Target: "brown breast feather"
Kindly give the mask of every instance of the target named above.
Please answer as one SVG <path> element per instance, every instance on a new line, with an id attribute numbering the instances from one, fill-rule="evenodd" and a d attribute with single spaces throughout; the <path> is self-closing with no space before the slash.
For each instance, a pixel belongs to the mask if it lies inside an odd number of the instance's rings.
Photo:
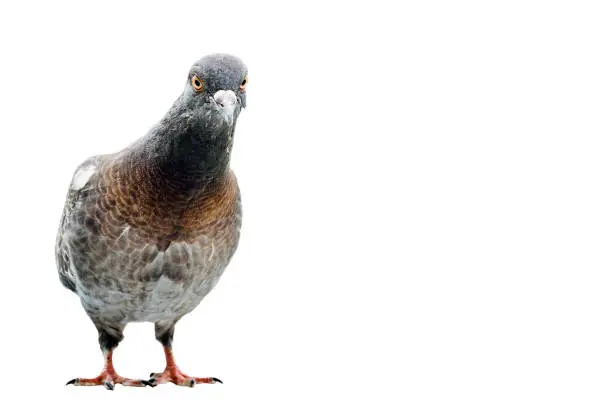
<path id="1" fill-rule="evenodd" d="M 156 244 L 159 250 L 165 251 L 172 241 L 191 242 L 203 235 L 213 236 L 222 229 L 235 222 L 239 209 L 239 190 L 235 175 L 230 169 L 222 179 L 202 185 L 198 188 L 185 189 L 184 183 L 172 182 L 154 171 L 138 166 L 127 168 L 119 159 L 102 161 L 96 188 L 99 192 L 95 198 L 95 209 L 85 221 L 87 228 L 99 228 L 99 233 L 115 242 L 118 248 L 123 247 L 122 234 L 126 226 L 130 226 L 130 245 Z"/>

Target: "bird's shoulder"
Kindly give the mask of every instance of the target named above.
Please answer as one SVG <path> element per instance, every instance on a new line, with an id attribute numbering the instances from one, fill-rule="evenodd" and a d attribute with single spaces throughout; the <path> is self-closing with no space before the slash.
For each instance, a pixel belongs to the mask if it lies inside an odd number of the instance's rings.
<path id="1" fill-rule="evenodd" d="M 73 174 L 70 186 L 70 191 L 79 191 L 86 187 L 93 178 L 98 175 L 101 159 L 102 161 L 102 156 L 92 156 L 87 159 L 77 166 Z"/>

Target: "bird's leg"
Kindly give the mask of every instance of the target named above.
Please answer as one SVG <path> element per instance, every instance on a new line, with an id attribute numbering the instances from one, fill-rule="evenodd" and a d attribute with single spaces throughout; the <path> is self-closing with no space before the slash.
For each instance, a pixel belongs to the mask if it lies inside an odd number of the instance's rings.
<path id="1" fill-rule="evenodd" d="M 172 351 L 172 345 L 175 325 L 178 320 L 169 320 L 167 321 L 159 321 L 155 323 L 155 331 L 156 339 L 163 345 L 166 362 L 166 367 L 162 373 L 151 373 L 150 378 L 147 383 L 152 386 L 170 382 L 177 385 L 193 387 L 197 383 L 223 383 L 218 379 L 213 377 L 199 378 L 189 376 L 181 372 L 177 366 Z"/>
<path id="2" fill-rule="evenodd" d="M 99 334 L 99 343 L 104 356 L 104 366 L 102 371 L 97 377 L 89 379 L 79 378 L 70 380 L 66 385 L 73 384 L 79 386 L 89 386 L 104 385 L 108 390 L 113 390 L 115 384 L 121 384 L 125 386 L 135 386 L 142 387 L 150 384 L 145 381 L 132 379 L 128 379 L 117 374 L 114 368 L 112 359 L 113 351 L 123 338 L 123 325 L 104 324 L 99 321 L 94 321 Z"/>
<path id="3" fill-rule="evenodd" d="M 206 383 L 212 384 L 217 383 L 222 383 L 222 381 L 213 377 L 192 377 L 187 375 L 180 371 L 175 362 L 171 347 L 165 345 L 164 350 L 166 362 L 166 369 L 161 373 L 151 373 L 148 383 L 149 385 L 154 386 L 161 384 L 170 382 L 177 385 L 193 387 L 195 384 Z"/>
<path id="4" fill-rule="evenodd" d="M 108 390 L 113 390 L 115 384 L 121 384 L 125 386 L 133 386 L 142 387 L 148 385 L 148 382 L 142 381 L 143 380 L 128 379 L 117 374 L 113 365 L 112 358 L 113 350 L 106 350 L 104 354 L 105 363 L 102 372 L 96 377 L 88 379 L 84 378 L 75 378 L 66 383 L 67 385 L 72 384 L 78 386 L 89 386 L 104 385 Z"/>

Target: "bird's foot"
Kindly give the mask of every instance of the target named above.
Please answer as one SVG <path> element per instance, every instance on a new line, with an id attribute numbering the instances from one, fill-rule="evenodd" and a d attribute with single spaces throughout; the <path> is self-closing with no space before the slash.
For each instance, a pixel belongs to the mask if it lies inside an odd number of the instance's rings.
<path id="1" fill-rule="evenodd" d="M 114 390 L 115 384 L 121 384 L 125 386 L 143 387 L 149 385 L 146 381 L 125 378 L 117 374 L 114 368 L 112 360 L 112 350 L 104 351 L 105 362 L 103 370 L 97 377 L 89 379 L 79 378 L 72 379 L 66 383 L 66 385 L 85 386 L 96 386 L 100 385 L 105 387 L 109 390 Z"/>
<path id="2" fill-rule="evenodd" d="M 186 375 L 180 371 L 177 367 L 166 367 L 163 373 L 151 373 L 149 380 L 144 382 L 153 387 L 157 385 L 170 382 L 180 386 L 185 386 L 192 387 L 196 384 L 205 383 L 213 384 L 218 383 L 224 383 L 220 380 L 213 377 L 197 378 Z"/>
<path id="3" fill-rule="evenodd" d="M 101 374 L 94 378 L 89 379 L 83 378 L 76 378 L 67 382 L 66 385 L 85 386 L 96 386 L 100 385 L 105 387 L 109 390 L 114 390 L 114 386 L 117 384 L 121 384 L 125 386 L 142 387 L 147 386 L 148 382 L 140 380 L 126 378 L 118 375 L 114 372 L 103 371 Z"/>

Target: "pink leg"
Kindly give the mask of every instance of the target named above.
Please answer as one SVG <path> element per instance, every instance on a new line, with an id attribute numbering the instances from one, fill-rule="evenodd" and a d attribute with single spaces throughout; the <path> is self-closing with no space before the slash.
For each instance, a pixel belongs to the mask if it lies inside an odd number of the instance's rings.
<path id="1" fill-rule="evenodd" d="M 91 386 L 104 385 L 108 390 L 113 390 L 115 384 L 121 384 L 125 386 L 131 386 L 142 387 L 148 385 L 148 382 L 134 379 L 128 379 L 117 374 L 113 366 L 112 357 L 112 350 L 105 352 L 105 362 L 103 370 L 97 377 L 89 379 L 83 378 L 76 378 L 69 381 L 67 385 L 72 384 L 76 386 Z"/>
<path id="2" fill-rule="evenodd" d="M 206 383 L 214 384 L 215 383 L 222 383 L 222 381 L 213 377 L 198 378 L 189 376 L 181 372 L 177 366 L 170 347 L 164 347 L 166 362 L 166 369 L 161 373 L 152 373 L 148 382 L 149 385 L 154 386 L 161 384 L 170 382 L 177 385 L 193 387 L 195 384 Z"/>

